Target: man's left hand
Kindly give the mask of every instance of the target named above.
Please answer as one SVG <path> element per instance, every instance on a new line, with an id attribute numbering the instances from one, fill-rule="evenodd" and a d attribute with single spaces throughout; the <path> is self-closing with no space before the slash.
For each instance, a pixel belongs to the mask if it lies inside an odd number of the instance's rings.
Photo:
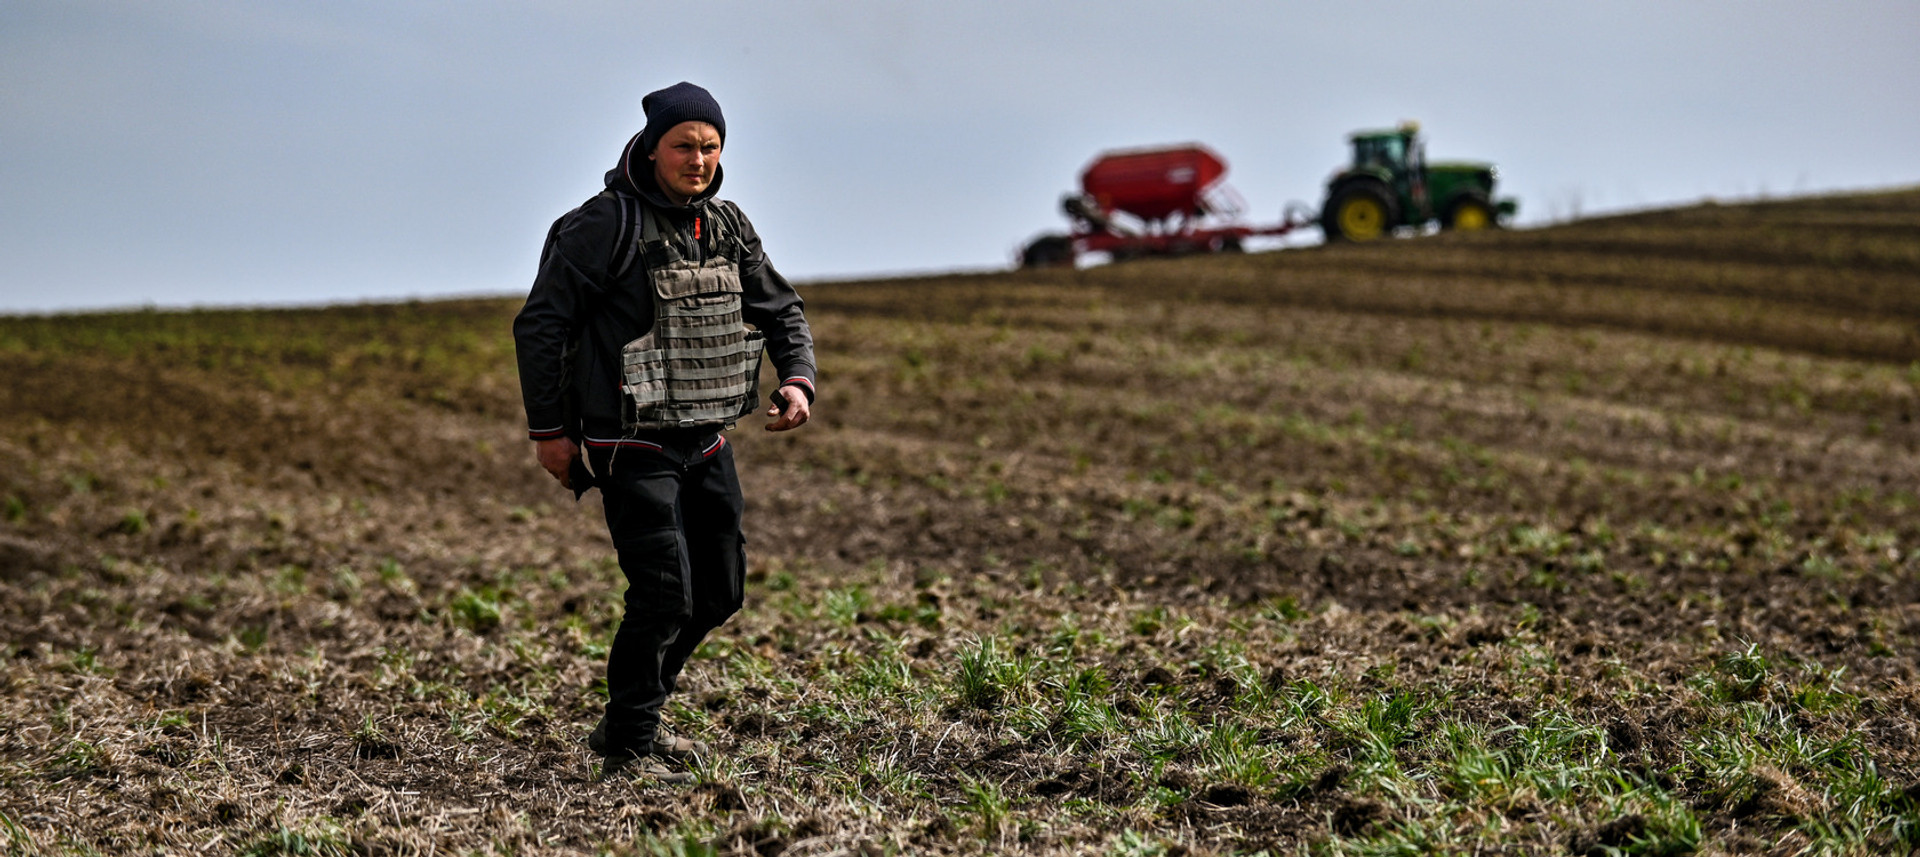
<path id="1" fill-rule="evenodd" d="M 786 403 L 785 407 L 771 406 L 767 412 L 767 417 L 777 418 L 766 426 L 766 431 L 785 431 L 797 428 L 806 423 L 810 417 L 810 405 L 805 392 L 795 384 L 780 387 L 775 396 Z"/>

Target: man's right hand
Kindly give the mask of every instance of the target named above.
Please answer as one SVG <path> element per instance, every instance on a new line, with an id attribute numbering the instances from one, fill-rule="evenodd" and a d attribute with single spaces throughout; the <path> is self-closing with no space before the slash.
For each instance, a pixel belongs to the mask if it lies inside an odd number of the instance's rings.
<path id="1" fill-rule="evenodd" d="M 570 465 L 579 455 L 578 445 L 570 438 L 562 437 L 536 441 L 536 451 L 539 462 L 544 469 L 551 474 L 565 487 L 570 488 Z"/>

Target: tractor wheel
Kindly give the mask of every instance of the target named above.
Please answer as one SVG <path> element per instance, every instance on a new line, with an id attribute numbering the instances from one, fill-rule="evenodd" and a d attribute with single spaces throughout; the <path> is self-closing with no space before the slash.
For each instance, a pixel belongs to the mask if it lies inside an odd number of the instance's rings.
<path id="1" fill-rule="evenodd" d="M 1329 241 L 1346 240 L 1360 242 L 1376 240 L 1389 234 L 1397 220 L 1394 202 L 1385 188 L 1376 182 L 1356 181 L 1341 186 L 1330 196 L 1322 217 L 1323 231 Z"/>
<path id="2" fill-rule="evenodd" d="M 1442 229 L 1464 231 L 1476 231 L 1494 228 L 1496 223 L 1493 207 L 1485 196 L 1476 192 L 1469 192 L 1457 196 L 1449 205 L 1442 219 Z"/>
<path id="3" fill-rule="evenodd" d="M 1061 235 L 1044 235 L 1034 240 L 1023 249 L 1021 256 L 1021 267 L 1026 268 L 1069 266 L 1074 263 L 1075 257 L 1073 242 L 1070 237 Z"/>

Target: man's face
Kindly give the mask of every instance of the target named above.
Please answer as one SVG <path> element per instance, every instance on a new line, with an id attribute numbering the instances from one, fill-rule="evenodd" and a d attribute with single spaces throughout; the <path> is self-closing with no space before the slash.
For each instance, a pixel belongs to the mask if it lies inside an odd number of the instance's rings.
<path id="1" fill-rule="evenodd" d="M 655 178 L 660 188 L 676 202 L 685 202 L 704 192 L 712 182 L 718 166 L 722 147 L 720 135 L 712 123 L 689 121 L 677 124 L 662 136 L 650 158 L 653 162 Z"/>

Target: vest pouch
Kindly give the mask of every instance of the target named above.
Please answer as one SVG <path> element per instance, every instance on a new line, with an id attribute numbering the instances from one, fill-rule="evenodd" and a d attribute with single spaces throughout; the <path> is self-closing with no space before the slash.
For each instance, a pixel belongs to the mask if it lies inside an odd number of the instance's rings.
<path id="1" fill-rule="evenodd" d="M 648 346 L 651 336 L 627 344 L 623 349 L 623 390 L 625 394 L 624 421 L 630 428 L 637 421 L 657 418 L 661 409 L 668 401 L 667 379 L 668 367 L 663 349 Z"/>
<path id="2" fill-rule="evenodd" d="M 733 417 L 727 420 L 729 428 L 737 421 L 754 413 L 758 406 L 758 393 L 760 376 L 765 344 L 764 334 L 758 330 L 749 330 L 745 343 L 749 351 L 743 355 L 744 368 L 741 375 L 745 391 L 740 403 L 740 408 Z"/>
<path id="3" fill-rule="evenodd" d="M 651 281 L 659 301 L 675 303 L 710 304 L 731 300 L 737 302 L 742 289 L 737 266 L 730 262 L 702 265 L 683 262 L 654 271 Z"/>

